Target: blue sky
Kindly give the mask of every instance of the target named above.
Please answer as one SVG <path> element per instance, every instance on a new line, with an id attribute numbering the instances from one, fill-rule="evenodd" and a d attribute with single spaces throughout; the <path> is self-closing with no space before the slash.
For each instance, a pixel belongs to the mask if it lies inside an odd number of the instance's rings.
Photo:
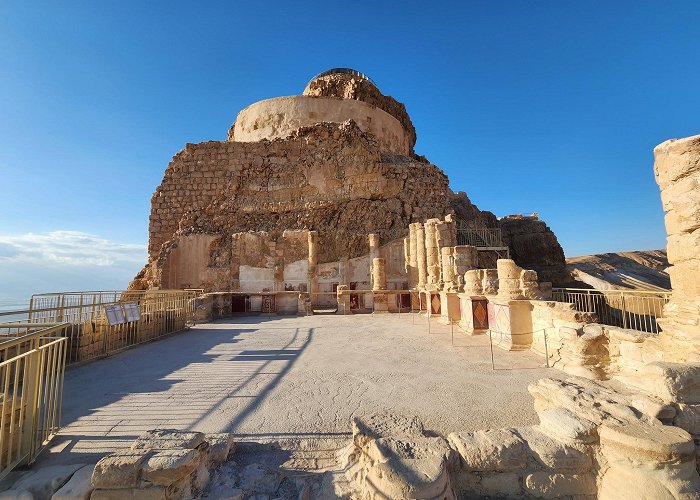
<path id="1" fill-rule="evenodd" d="M 653 146 L 667 139 L 700 133 L 699 2 L 587 1 L 359 2 L 63 2 L 1 1 L 0 11 L 0 297 L 72 288 L 122 288 L 144 262 L 150 199 L 170 158 L 188 142 L 223 140 L 238 111 L 256 100 L 300 93 L 311 76 L 330 67 L 349 66 L 369 74 L 382 90 L 405 103 L 418 132 L 416 150 L 449 174 L 453 191 L 464 190 L 478 207 L 501 214 L 538 212 L 556 233 L 568 256 L 602 252 L 665 247 L 663 215 L 653 173 Z"/>

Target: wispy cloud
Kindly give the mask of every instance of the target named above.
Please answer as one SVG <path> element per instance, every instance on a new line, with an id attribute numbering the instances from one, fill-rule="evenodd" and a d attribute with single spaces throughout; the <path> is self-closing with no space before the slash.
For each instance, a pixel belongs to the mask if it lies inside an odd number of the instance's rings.
<path id="1" fill-rule="evenodd" d="M 115 242 L 86 233 L 77 231 L 54 231 L 46 233 L 29 233 L 18 235 L 0 235 L 0 263 L 15 262 L 19 264 L 29 264 L 79 266 L 110 266 L 128 264 L 144 264 L 146 260 L 146 244 L 128 244 Z"/>

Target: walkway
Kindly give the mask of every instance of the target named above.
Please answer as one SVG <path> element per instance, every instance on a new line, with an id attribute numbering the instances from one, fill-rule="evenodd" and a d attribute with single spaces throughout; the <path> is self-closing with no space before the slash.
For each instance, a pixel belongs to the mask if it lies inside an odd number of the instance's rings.
<path id="1" fill-rule="evenodd" d="M 241 439 L 261 441 L 297 437 L 322 438 L 342 437 L 349 433 L 351 416 L 383 411 L 419 416 L 429 430 L 442 434 L 460 430 L 528 425 L 538 422 L 526 384 L 541 377 L 561 377 L 559 370 L 542 368 L 545 359 L 530 352 L 511 353 L 495 349 L 497 371 L 491 369 L 488 338 L 455 333 L 455 348 L 451 342 L 450 327 L 431 322 L 431 335 L 427 330 L 427 318 L 416 316 L 414 325 L 410 315 L 364 316 L 261 317 L 236 318 L 209 324 L 66 371 L 62 431 L 39 463 L 87 463 L 116 448 L 125 447 L 145 429 L 171 428 L 209 432 L 233 431 Z"/>

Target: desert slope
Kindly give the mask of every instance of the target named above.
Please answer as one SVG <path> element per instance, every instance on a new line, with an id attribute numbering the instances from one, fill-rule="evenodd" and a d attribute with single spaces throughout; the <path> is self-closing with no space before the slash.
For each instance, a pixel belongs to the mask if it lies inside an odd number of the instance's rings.
<path id="1" fill-rule="evenodd" d="M 591 287 L 598 289 L 639 289 L 670 290 L 670 278 L 665 270 L 669 266 L 665 250 L 650 250 L 648 251 L 640 251 L 598 254 L 594 255 L 566 258 L 567 268 L 580 286 Z"/>

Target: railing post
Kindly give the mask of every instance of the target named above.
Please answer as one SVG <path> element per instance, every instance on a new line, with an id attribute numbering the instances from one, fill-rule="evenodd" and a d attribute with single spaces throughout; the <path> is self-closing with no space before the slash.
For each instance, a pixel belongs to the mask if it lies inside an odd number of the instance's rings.
<path id="1" fill-rule="evenodd" d="M 26 458 L 21 462 L 24 466 L 32 461 L 36 446 L 38 415 L 38 398 L 40 379 L 39 358 L 42 352 L 38 349 L 39 339 L 33 339 L 31 348 L 33 352 L 26 358 L 26 380 L 23 381 L 22 394 L 22 401 L 25 405 L 24 419 L 21 424 L 22 428 L 22 437 L 20 445 L 20 455 L 24 454 Z"/>
<path id="2" fill-rule="evenodd" d="M 623 319 L 623 328 L 627 330 L 627 323 L 628 325 L 626 310 L 625 299 L 624 292 L 620 292 L 621 302 L 621 311 Z"/>

